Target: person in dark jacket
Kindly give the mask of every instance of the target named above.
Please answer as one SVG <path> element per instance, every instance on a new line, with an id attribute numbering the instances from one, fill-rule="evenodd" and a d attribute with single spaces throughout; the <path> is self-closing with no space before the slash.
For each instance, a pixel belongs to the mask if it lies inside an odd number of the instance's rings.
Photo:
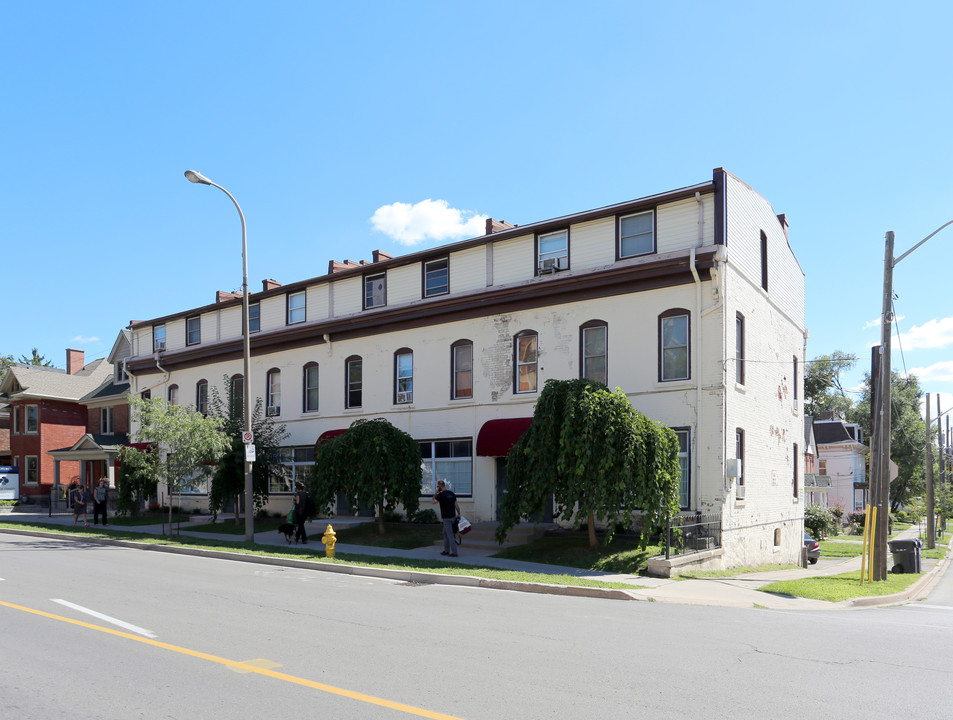
<path id="1" fill-rule="evenodd" d="M 307 544 L 308 540 L 305 525 L 309 515 L 309 496 L 300 483 L 296 485 L 296 491 L 294 495 L 293 518 L 293 523 L 295 527 L 295 538 L 296 542 L 300 541 L 303 544 Z"/>
<path id="2" fill-rule="evenodd" d="M 103 526 L 108 525 L 107 518 L 107 504 L 108 480 L 106 477 L 102 477 L 99 482 L 98 486 L 93 490 L 94 514 L 94 525 L 98 525 L 100 514 L 102 517 Z"/>
<path id="3" fill-rule="evenodd" d="M 432 504 L 439 502 L 443 527 L 443 539 L 444 549 L 440 555 L 458 556 L 454 534 L 454 522 L 459 519 L 461 513 L 456 496 L 451 490 L 447 489 L 445 480 L 440 479 L 437 483 L 437 491 L 432 500 Z"/>

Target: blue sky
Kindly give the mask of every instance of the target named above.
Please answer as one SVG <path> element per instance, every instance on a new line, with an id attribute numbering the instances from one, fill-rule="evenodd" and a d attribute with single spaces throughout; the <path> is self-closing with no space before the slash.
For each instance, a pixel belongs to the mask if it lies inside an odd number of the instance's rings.
<path id="1" fill-rule="evenodd" d="M 241 286 L 240 227 L 234 207 L 220 191 L 186 182 L 182 172 L 192 167 L 229 189 L 240 202 L 248 223 L 250 285 L 255 291 L 266 277 L 288 282 L 325 274 L 329 259 L 370 259 L 373 248 L 399 254 L 472 235 L 466 222 L 486 216 L 523 224 L 709 180 L 713 168 L 723 166 L 753 187 L 790 219 L 791 244 L 807 277 L 808 358 L 842 349 L 862 358 L 845 383 L 857 386 L 879 334 L 885 231 L 896 231 L 897 256 L 953 217 L 953 94 L 951 90 L 953 4 L 946 2 L 514 2 L 201 2 L 130 3 L 93 1 L 81 3 L 7 3 L 0 32 L 0 98 L 4 112 L 0 211 L 3 239 L 0 252 L 7 287 L 0 316 L 0 353 L 27 354 L 33 346 L 62 368 L 67 346 L 85 350 L 87 360 L 105 355 L 125 324 L 212 302 L 215 292 Z M 894 273 L 901 340 L 894 344 L 894 369 L 919 372 L 924 391 L 944 393 L 944 409 L 953 401 L 953 306 L 946 292 L 953 260 L 953 225 L 903 260 Z"/>

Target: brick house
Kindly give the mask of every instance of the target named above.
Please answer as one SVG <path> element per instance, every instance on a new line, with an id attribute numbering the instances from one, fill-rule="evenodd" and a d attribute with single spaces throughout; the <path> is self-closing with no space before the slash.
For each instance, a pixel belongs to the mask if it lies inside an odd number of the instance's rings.
<path id="1" fill-rule="evenodd" d="M 88 411 L 80 402 L 81 398 L 101 385 L 114 371 L 105 357 L 84 365 L 84 351 L 68 349 L 66 369 L 17 364 L 9 367 L 0 383 L 0 401 L 9 405 L 11 421 L 10 434 L 10 452 L 13 465 L 20 468 L 21 495 L 28 495 L 38 500 L 48 499 L 53 486 L 79 477 L 80 468 L 78 462 L 56 463 L 49 452 L 72 445 L 87 431 Z"/>

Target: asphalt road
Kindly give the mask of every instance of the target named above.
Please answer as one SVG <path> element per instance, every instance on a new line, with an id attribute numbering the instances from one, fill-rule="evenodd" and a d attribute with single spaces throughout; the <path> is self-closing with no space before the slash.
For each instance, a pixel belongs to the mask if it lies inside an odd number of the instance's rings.
<path id="1" fill-rule="evenodd" d="M 688 606 L 541 595 L 437 585 L 412 585 L 384 580 L 0 533 L 0 716 L 7 720 L 236 718 L 528 718 L 769 718 L 783 720 L 816 716 L 882 718 L 938 716 L 953 701 L 953 576 L 948 574 L 925 602 L 896 608 L 800 612 Z"/>

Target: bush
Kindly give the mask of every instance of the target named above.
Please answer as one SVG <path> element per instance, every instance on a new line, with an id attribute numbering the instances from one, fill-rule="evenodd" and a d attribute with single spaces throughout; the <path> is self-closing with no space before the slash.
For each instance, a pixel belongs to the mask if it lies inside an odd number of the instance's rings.
<path id="1" fill-rule="evenodd" d="M 421 524 L 434 524 L 439 522 L 436 514 L 433 509 L 424 509 L 416 512 L 411 519 L 411 522 Z"/>
<path id="2" fill-rule="evenodd" d="M 852 524 L 861 529 L 865 526 L 866 513 L 860 511 L 848 513 L 848 522 Z"/>
<path id="3" fill-rule="evenodd" d="M 839 532 L 838 523 L 830 509 L 819 506 L 810 506 L 805 509 L 805 515 L 804 520 L 806 529 L 816 540 L 820 540 L 824 537 L 830 535 L 837 535 Z"/>
<path id="4" fill-rule="evenodd" d="M 402 514 L 398 511 L 394 509 L 390 508 L 385 508 L 383 515 L 384 522 L 389 523 L 394 523 L 401 522 L 403 518 Z"/>

